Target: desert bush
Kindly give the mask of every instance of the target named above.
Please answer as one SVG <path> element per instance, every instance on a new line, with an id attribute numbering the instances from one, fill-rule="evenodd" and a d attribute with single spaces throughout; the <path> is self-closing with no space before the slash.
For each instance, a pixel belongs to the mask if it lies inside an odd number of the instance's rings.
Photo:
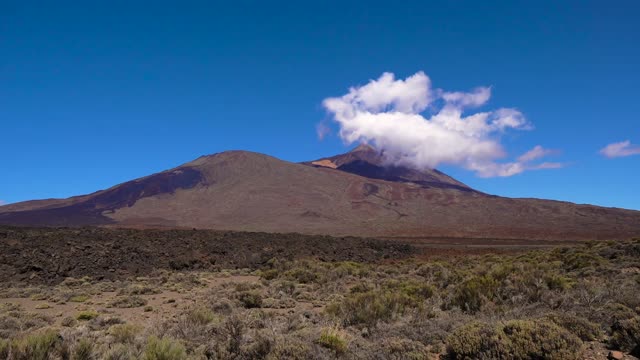
<path id="1" fill-rule="evenodd" d="M 269 354 L 272 350 L 273 346 L 273 341 L 271 337 L 260 334 L 256 338 L 254 342 L 243 351 L 244 358 L 253 359 L 265 359 Z"/>
<path id="2" fill-rule="evenodd" d="M 52 329 L 47 329 L 45 330 L 36 332 L 26 336 L 26 337 L 15 339 L 10 343 L 12 359 L 16 360 L 47 360 L 56 352 L 56 348 L 61 344 L 62 340 L 58 332 Z"/>
<path id="3" fill-rule="evenodd" d="M 611 328 L 610 346 L 616 349 L 625 351 L 637 356 L 640 355 L 640 317 L 636 316 L 629 319 L 616 321 Z"/>
<path id="4" fill-rule="evenodd" d="M 76 295 L 71 297 L 67 300 L 70 302 L 74 302 L 81 303 L 88 301 L 90 297 L 86 295 Z"/>
<path id="5" fill-rule="evenodd" d="M 95 311 L 91 310 L 88 310 L 79 312 L 76 318 L 77 320 L 81 320 L 85 321 L 94 319 L 98 317 L 100 315 Z"/>
<path id="6" fill-rule="evenodd" d="M 387 321 L 393 318 L 395 315 L 402 314 L 409 308 L 419 308 L 422 300 L 401 291 L 387 290 L 378 289 L 361 293 L 358 292 L 350 294 L 342 301 L 329 304 L 326 308 L 328 314 L 341 318 L 345 326 L 354 325 L 361 325 L 374 326 L 380 321 Z"/>
<path id="7" fill-rule="evenodd" d="M 545 282 L 547 287 L 551 290 L 565 290 L 571 287 L 574 283 L 571 278 L 559 274 L 555 274 L 551 273 L 553 274 L 548 274 L 545 278 Z"/>
<path id="8" fill-rule="evenodd" d="M 247 291 L 237 294 L 238 299 L 242 305 L 246 308 L 260 308 L 262 305 L 262 297 L 260 293 L 256 291 Z"/>
<path id="9" fill-rule="evenodd" d="M 284 275 L 291 280 L 295 280 L 299 283 L 306 284 L 316 282 L 318 279 L 318 274 L 310 269 L 304 268 L 296 268 L 286 272 Z"/>
<path id="10" fill-rule="evenodd" d="M 109 327 L 108 334 L 114 337 L 114 340 L 119 343 L 132 343 L 135 341 L 135 337 L 142 331 L 142 327 L 138 325 L 132 324 L 117 324 Z"/>
<path id="11" fill-rule="evenodd" d="M 637 315 L 636 311 L 635 311 L 628 307 L 622 304 L 616 303 L 611 303 L 613 304 L 608 304 L 603 307 L 602 313 L 605 317 L 601 319 L 603 322 L 611 320 L 615 322 L 619 320 L 625 320 L 633 317 Z"/>
<path id="12" fill-rule="evenodd" d="M 0 359 L 7 359 L 9 355 L 10 347 L 10 341 L 5 339 L 1 339 L 0 337 Z"/>
<path id="13" fill-rule="evenodd" d="M 380 348 L 374 348 L 375 352 L 380 352 L 384 354 L 384 359 L 401 360 L 422 360 L 428 358 L 425 346 L 419 342 L 404 338 L 386 337 L 380 342 Z"/>
<path id="14" fill-rule="evenodd" d="M 494 298 L 496 292 L 499 284 L 495 279 L 487 275 L 475 276 L 465 281 L 456 288 L 455 294 L 450 305 L 456 306 L 466 312 L 473 313 L 480 311 L 484 304 L 488 301 Z"/>
<path id="15" fill-rule="evenodd" d="M 348 275 L 360 277 L 360 278 L 366 276 L 369 272 L 368 266 L 364 264 L 351 261 L 345 261 L 343 262 L 339 262 L 334 264 L 334 272 L 337 277 L 340 278 L 344 277 Z"/>
<path id="16" fill-rule="evenodd" d="M 597 325 L 584 318 L 567 314 L 551 314 L 546 316 L 550 321 L 574 334 L 584 341 L 593 341 L 599 339 L 602 334 L 601 328 Z"/>
<path id="17" fill-rule="evenodd" d="M 423 301 L 432 297 L 435 291 L 433 287 L 427 284 L 411 280 L 406 280 L 402 281 L 394 281 L 388 282 L 384 284 L 384 288 L 388 289 L 392 291 L 397 292 L 409 298 L 417 304 Z"/>
<path id="18" fill-rule="evenodd" d="M 90 360 L 94 358 L 93 343 L 86 339 L 81 339 L 75 346 L 72 355 L 71 360 Z"/>
<path id="19" fill-rule="evenodd" d="M 342 354 L 347 350 L 348 344 L 347 340 L 344 334 L 340 331 L 336 329 L 332 328 L 326 328 L 328 329 L 323 329 L 319 338 L 317 341 L 318 344 L 333 351 L 337 354 Z"/>
<path id="20" fill-rule="evenodd" d="M 241 319 L 237 316 L 232 316 L 227 319 L 224 325 L 225 330 L 227 334 L 228 339 L 228 343 L 227 350 L 230 354 L 237 354 L 240 352 L 240 348 L 245 329 L 245 326 Z"/>
<path id="21" fill-rule="evenodd" d="M 283 359 L 290 360 L 305 360 L 313 358 L 309 355 L 313 354 L 312 350 L 307 343 L 295 338 L 289 338 L 285 339 L 278 339 L 271 350 L 271 352 L 267 355 L 266 360 L 279 360 Z"/>
<path id="22" fill-rule="evenodd" d="M 267 269 L 263 270 L 259 270 L 261 271 L 257 275 L 266 280 L 271 280 L 275 279 L 279 277 L 280 273 L 277 269 Z"/>
<path id="23" fill-rule="evenodd" d="M 147 300 L 135 295 L 133 296 L 121 296 L 116 298 L 110 302 L 110 306 L 118 308 L 132 308 L 145 306 L 147 304 Z"/>
<path id="24" fill-rule="evenodd" d="M 180 343 L 172 339 L 166 338 L 164 337 L 160 339 L 152 335 L 148 340 L 144 352 L 143 360 L 179 360 L 186 359 L 186 351 L 184 346 Z"/>
<path id="25" fill-rule="evenodd" d="M 516 360 L 539 359 L 580 359 L 582 348 L 582 341 L 577 337 L 566 330 L 549 321 L 539 319 L 537 320 L 513 320 L 495 325 L 475 322 L 456 329 L 447 339 L 447 351 L 450 359 L 511 359 Z"/>
<path id="26" fill-rule="evenodd" d="M 123 344 L 114 344 L 104 355 L 105 360 L 134 360 L 138 359 L 137 353 L 131 346 Z"/>
<path id="27" fill-rule="evenodd" d="M 564 264 L 568 270 L 582 270 L 586 268 L 599 266 L 603 264 L 606 260 L 598 255 L 584 252 L 580 250 L 577 250 L 567 255 L 564 260 Z"/>
<path id="28" fill-rule="evenodd" d="M 61 320 L 61 325 L 65 327 L 73 327 L 76 323 L 76 319 L 72 318 L 74 317 L 67 316 Z"/>
<path id="29" fill-rule="evenodd" d="M 187 312 L 186 317 L 187 321 L 193 324 L 200 326 L 206 325 L 218 319 L 218 317 L 210 310 L 206 308 L 198 307 Z"/>
<path id="30" fill-rule="evenodd" d="M 53 320 L 48 316 L 41 314 L 25 312 L 20 310 L 9 310 L 6 312 L 0 314 L 0 338 L 8 338 L 13 336 L 17 333 L 21 333 L 27 331 L 39 329 L 53 324 Z M 4 308 L 7 309 L 13 309 L 12 304 Z M 19 306 L 14 308 L 19 309 Z"/>
<path id="31" fill-rule="evenodd" d="M 276 292 L 281 292 L 288 295 L 293 295 L 296 289 L 296 283 L 292 281 L 284 280 L 285 281 L 280 281 L 276 283 L 274 288 Z"/>

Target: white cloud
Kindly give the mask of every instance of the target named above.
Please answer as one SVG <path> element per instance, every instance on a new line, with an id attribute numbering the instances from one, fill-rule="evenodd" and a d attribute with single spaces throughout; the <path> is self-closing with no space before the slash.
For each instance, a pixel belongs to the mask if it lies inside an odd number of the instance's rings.
<path id="1" fill-rule="evenodd" d="M 519 157 L 518 156 L 518 161 L 523 162 L 529 162 L 543 157 L 557 153 L 557 151 L 556 150 L 546 149 L 539 145 L 537 145 L 532 149 Z"/>
<path id="2" fill-rule="evenodd" d="M 608 158 L 623 157 L 640 154 L 640 146 L 636 145 L 632 145 L 630 141 L 626 140 L 621 142 L 615 143 L 610 144 L 600 150 L 600 153 Z"/>
<path id="3" fill-rule="evenodd" d="M 440 89 L 432 89 L 429 77 L 424 72 L 419 72 L 403 80 L 395 78 L 393 73 L 387 73 L 363 86 L 350 88 L 348 93 L 340 97 L 327 98 L 322 103 L 340 127 L 339 136 L 347 143 L 362 142 L 369 143 L 383 151 L 388 161 L 420 168 L 433 168 L 443 163 L 457 165 L 475 172 L 482 177 L 509 176 L 528 170 L 561 167 L 559 163 L 534 164 L 530 162 L 552 153 L 539 145 L 521 156 L 517 161 L 502 163 L 496 161 L 505 157 L 506 153 L 499 141 L 499 135 L 510 129 L 529 130 L 533 128 L 518 110 L 509 108 L 467 114 L 469 108 L 476 108 L 487 104 L 491 96 L 491 88 L 479 87 L 470 92 L 447 92 Z M 433 110 L 433 115 L 429 118 L 422 114 L 427 109 Z"/>
<path id="4" fill-rule="evenodd" d="M 0 200 L 0 206 L 6 205 L 8 203 L 2 200 Z"/>

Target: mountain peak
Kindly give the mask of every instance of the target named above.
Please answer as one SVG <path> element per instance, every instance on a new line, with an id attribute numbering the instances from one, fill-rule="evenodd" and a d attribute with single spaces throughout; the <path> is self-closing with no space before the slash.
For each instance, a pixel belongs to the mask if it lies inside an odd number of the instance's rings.
<path id="1" fill-rule="evenodd" d="M 377 154 L 377 150 L 372 146 L 366 143 L 361 143 L 355 148 L 350 151 L 350 153 L 363 152 L 376 152 Z"/>
<path id="2" fill-rule="evenodd" d="M 439 188 L 454 189 L 467 192 L 477 192 L 466 185 L 458 181 L 435 169 L 417 169 L 397 164 L 392 164 L 385 160 L 383 153 L 366 143 L 362 143 L 352 150 L 346 153 L 327 158 L 302 163 L 309 166 L 330 168 L 358 175 L 369 178 L 397 182 L 412 183 L 420 185 L 426 188 Z"/>

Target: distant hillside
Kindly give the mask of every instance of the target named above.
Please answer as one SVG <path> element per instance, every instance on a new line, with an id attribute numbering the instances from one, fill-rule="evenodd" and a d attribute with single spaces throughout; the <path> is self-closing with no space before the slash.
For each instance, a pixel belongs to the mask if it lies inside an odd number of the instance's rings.
<path id="1" fill-rule="evenodd" d="M 0 224 L 60 226 L 100 225 L 135 227 L 187 227 L 270 232 L 296 232 L 312 234 L 394 237 L 463 237 L 561 240 L 627 238 L 640 235 L 640 212 L 538 199 L 516 199 L 493 196 L 475 190 L 435 169 L 418 170 L 385 164 L 383 156 L 371 147 L 361 146 L 348 153 L 298 164 L 284 161 L 266 155 L 243 151 L 231 151 L 202 157 L 173 169 L 131 181 L 91 194 L 71 198 L 23 202 L 0 207 Z"/>

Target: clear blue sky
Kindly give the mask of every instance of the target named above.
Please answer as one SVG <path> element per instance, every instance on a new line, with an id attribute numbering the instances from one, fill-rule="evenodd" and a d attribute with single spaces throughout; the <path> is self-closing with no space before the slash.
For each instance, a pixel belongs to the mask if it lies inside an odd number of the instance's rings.
<path id="1" fill-rule="evenodd" d="M 347 151 L 337 135 L 319 142 L 314 126 L 328 116 L 321 103 L 324 98 L 343 95 L 350 86 L 363 84 L 388 70 L 403 78 L 421 70 L 430 76 L 435 86 L 451 90 L 469 90 L 477 86 L 492 86 L 491 107 L 517 107 L 535 127 L 535 131 L 513 132 L 502 141 L 510 154 L 519 154 L 538 144 L 563 151 L 553 159 L 570 164 L 562 169 L 533 171 L 506 178 L 479 178 L 467 170 L 446 166 L 440 168 L 481 191 L 507 196 L 549 198 L 584 203 L 640 209 L 640 155 L 608 159 L 597 153 L 607 144 L 627 140 L 640 144 L 640 119 L 637 107 L 640 96 L 640 1 L 456 1 L 444 2 L 254 1 L 171 1 L 5 1 L 0 1 L 0 199 L 6 202 L 83 194 L 184 163 L 204 154 L 233 149 L 245 149 L 270 154 L 285 160 L 302 161 Z"/>

